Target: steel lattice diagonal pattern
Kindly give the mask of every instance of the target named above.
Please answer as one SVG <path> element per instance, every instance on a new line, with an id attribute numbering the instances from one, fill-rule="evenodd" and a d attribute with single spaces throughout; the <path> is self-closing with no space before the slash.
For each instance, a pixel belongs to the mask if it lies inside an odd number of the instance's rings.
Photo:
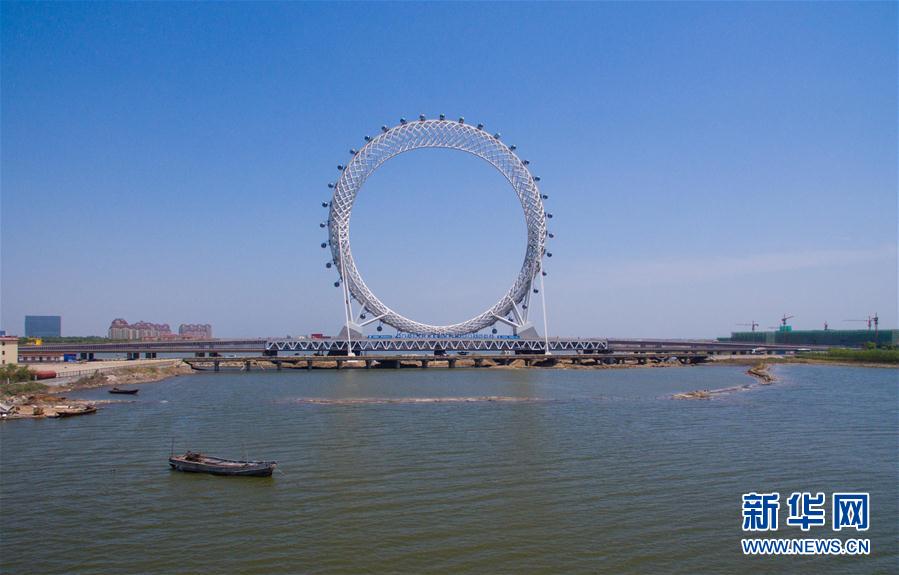
<path id="1" fill-rule="evenodd" d="M 370 314 L 401 332 L 430 334 L 445 336 L 462 335 L 479 331 L 512 314 L 515 318 L 526 317 L 526 304 L 535 275 L 541 272 L 546 240 L 546 215 L 538 186 L 524 162 L 503 142 L 479 128 L 461 122 L 440 119 L 404 122 L 369 140 L 343 169 L 333 193 L 328 220 L 329 242 L 333 259 L 350 294 Z M 519 274 L 506 294 L 494 305 L 475 317 L 459 323 L 441 326 L 424 324 L 405 317 L 386 306 L 367 286 L 356 267 L 349 240 L 349 225 L 353 204 L 367 178 L 385 162 L 402 153 L 419 148 L 443 148 L 470 153 L 490 163 L 508 180 L 520 201 L 527 225 L 527 242 L 525 256 Z"/>
<path id="2" fill-rule="evenodd" d="M 546 351 L 546 344 L 550 352 L 585 353 L 594 353 L 607 351 L 609 347 L 606 339 L 584 338 L 550 338 L 546 341 L 539 339 L 426 339 L 398 338 L 396 339 L 364 339 L 352 342 L 353 350 L 358 353 L 374 352 L 391 353 L 432 352 L 439 350 L 449 352 L 519 352 L 542 353 Z M 265 349 L 270 352 L 339 352 L 348 350 L 347 341 L 338 339 L 311 340 L 275 340 L 266 342 Z"/>

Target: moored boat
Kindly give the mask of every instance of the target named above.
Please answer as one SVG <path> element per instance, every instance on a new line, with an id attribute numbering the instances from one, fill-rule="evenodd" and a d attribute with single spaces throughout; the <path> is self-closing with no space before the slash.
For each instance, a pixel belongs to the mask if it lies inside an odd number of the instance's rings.
<path id="1" fill-rule="evenodd" d="M 276 461 L 247 461 L 231 460 L 213 457 L 189 451 L 181 456 L 173 456 L 169 457 L 169 463 L 172 468 L 179 471 L 188 472 L 206 473 L 218 475 L 237 476 L 271 476 L 277 463 Z"/>
<path id="2" fill-rule="evenodd" d="M 57 406 L 55 409 L 55 416 L 59 418 L 90 414 L 97 412 L 97 407 L 93 405 L 80 405 L 76 406 Z"/>
<path id="3" fill-rule="evenodd" d="M 140 389 L 134 388 L 136 389 L 126 389 L 115 387 L 111 388 L 113 389 L 108 390 L 108 393 L 113 394 L 125 394 L 134 395 L 138 393 Z"/>

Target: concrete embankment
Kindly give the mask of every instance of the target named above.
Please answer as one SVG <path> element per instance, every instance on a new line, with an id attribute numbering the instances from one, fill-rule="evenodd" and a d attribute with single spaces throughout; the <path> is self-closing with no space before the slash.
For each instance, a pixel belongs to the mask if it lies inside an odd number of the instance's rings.
<path id="1" fill-rule="evenodd" d="M 111 384 L 116 384 L 116 379 L 122 376 L 136 380 L 128 383 L 141 383 L 147 381 L 154 381 L 171 375 L 165 375 L 161 378 L 153 379 L 160 373 L 167 374 L 174 369 L 184 371 L 185 364 L 179 359 L 151 359 L 147 360 L 131 360 L 78 362 L 72 363 L 42 363 L 32 367 L 34 371 L 42 373 L 51 373 L 56 376 L 48 379 L 40 378 L 41 383 L 50 387 L 62 390 L 67 389 L 79 389 L 87 385 L 89 377 L 100 375 L 108 376 Z"/>

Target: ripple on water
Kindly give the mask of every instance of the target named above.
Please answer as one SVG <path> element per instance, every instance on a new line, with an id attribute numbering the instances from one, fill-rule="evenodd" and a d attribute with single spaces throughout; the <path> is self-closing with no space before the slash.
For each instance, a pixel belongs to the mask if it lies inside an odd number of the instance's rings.
<path id="1" fill-rule="evenodd" d="M 872 492 L 872 557 L 821 561 L 777 560 L 778 569 L 821 573 L 887 572 L 897 563 L 897 388 L 895 371 L 809 366 L 777 367 L 778 383 L 695 403 L 669 399 L 677 392 L 741 386 L 750 381 L 741 367 L 713 367 L 671 370 L 299 372 L 196 375 L 145 386 L 132 404 L 106 404 L 95 417 L 7 422 L 0 426 L 0 495 L 4 518 L 0 555 L 2 572 L 81 573 L 158 573 L 207 571 L 213 556 L 216 571 L 249 573 L 386 571 L 420 573 L 471 572 L 744 572 L 759 564 L 738 555 L 740 494 L 752 490 L 817 490 L 862 489 Z M 171 472 L 165 463 L 174 438 L 176 450 L 197 449 L 227 457 L 271 458 L 281 462 L 275 477 L 239 480 Z M 79 395 L 102 400 L 102 389 Z"/>

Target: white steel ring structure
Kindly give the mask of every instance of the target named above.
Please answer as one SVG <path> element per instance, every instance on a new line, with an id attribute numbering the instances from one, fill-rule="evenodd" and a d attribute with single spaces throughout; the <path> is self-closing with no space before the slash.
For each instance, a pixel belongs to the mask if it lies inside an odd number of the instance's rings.
<path id="1" fill-rule="evenodd" d="M 547 232 L 544 205 L 536 181 L 523 161 L 514 152 L 515 147 L 504 144 L 498 137 L 483 131 L 482 127 L 444 119 L 429 120 L 404 121 L 392 128 L 384 127 L 378 136 L 369 138 L 361 149 L 351 151 L 353 157 L 346 166 L 338 166 L 342 173 L 334 186 L 327 225 L 333 264 L 337 266 L 347 295 L 351 295 L 362 307 L 360 317 L 372 317 L 361 325 L 379 321 L 395 327 L 399 332 L 451 336 L 473 333 L 499 322 L 510 325 L 516 330 L 527 324 L 528 306 L 534 278 L 541 272 Z M 421 148 L 440 148 L 463 151 L 474 155 L 493 165 L 509 182 L 520 200 L 527 226 L 527 240 L 525 256 L 518 275 L 508 292 L 494 305 L 475 317 L 452 325 L 428 325 L 405 317 L 386 306 L 367 286 L 356 267 L 349 240 L 349 225 L 353 204 L 366 179 L 388 160 L 402 153 Z M 354 317 L 347 296 L 347 317 Z"/>

